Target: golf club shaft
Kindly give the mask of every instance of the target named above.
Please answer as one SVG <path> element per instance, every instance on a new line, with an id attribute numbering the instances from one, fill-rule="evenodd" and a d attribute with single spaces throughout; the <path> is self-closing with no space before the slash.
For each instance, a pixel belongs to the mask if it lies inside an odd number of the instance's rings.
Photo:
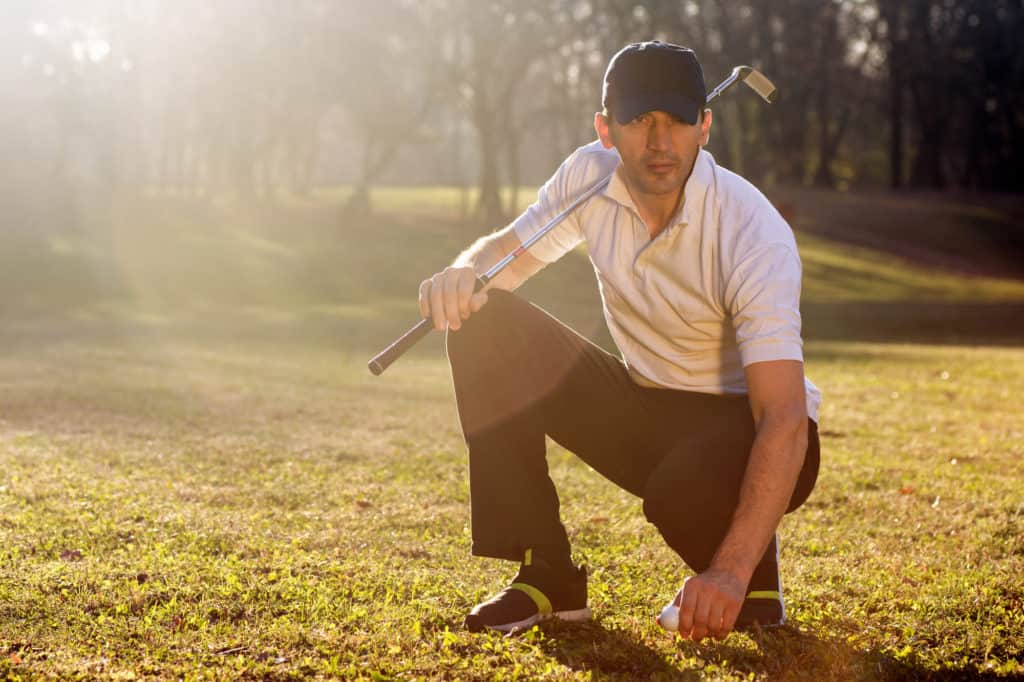
<path id="1" fill-rule="evenodd" d="M 614 172 L 598 182 L 585 192 L 518 247 L 489 269 L 485 274 L 478 276 L 473 293 L 480 291 L 506 267 L 530 248 L 559 224 L 575 210 L 608 185 Z M 379 375 L 396 360 L 433 329 L 433 321 L 429 317 L 421 320 L 384 350 L 369 361 L 368 368 L 375 375 Z M 734 68 L 730 76 L 715 88 L 707 97 L 706 105 L 738 81 L 743 79 L 753 69 L 744 66 Z"/>
<path id="2" fill-rule="evenodd" d="M 518 247 L 503 258 L 484 274 L 477 277 L 474 293 L 480 291 L 506 267 L 525 252 L 567 217 L 583 203 L 607 186 L 612 176 L 608 175 L 593 186 Z M 379 375 L 397 359 L 431 331 L 433 324 L 432 318 L 424 318 L 371 360 L 367 365 L 373 375 Z"/>
<path id="3" fill-rule="evenodd" d="M 734 68 L 730 75 L 711 91 L 707 97 L 706 104 L 709 103 L 731 87 L 739 79 L 751 70 L 750 67 L 740 66 Z"/>

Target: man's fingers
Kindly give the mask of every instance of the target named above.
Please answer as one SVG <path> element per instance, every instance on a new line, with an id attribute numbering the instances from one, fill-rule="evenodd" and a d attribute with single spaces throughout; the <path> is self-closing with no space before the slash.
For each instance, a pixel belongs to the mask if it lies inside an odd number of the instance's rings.
<path id="1" fill-rule="evenodd" d="M 694 626 L 695 609 L 697 605 L 698 590 L 692 582 L 684 584 L 679 604 L 679 624 L 678 631 L 681 635 L 685 636 L 689 635 Z"/>
<path id="2" fill-rule="evenodd" d="M 701 641 L 708 635 L 709 631 L 710 613 L 713 600 L 712 595 L 706 591 L 698 595 L 694 611 L 691 639 L 695 641 Z"/>
<path id="3" fill-rule="evenodd" d="M 727 634 L 733 630 L 742 606 L 743 602 L 739 601 L 740 602 L 731 602 L 726 605 L 723 614 L 723 628 Z"/>
<path id="4" fill-rule="evenodd" d="M 433 275 L 430 292 L 430 314 L 436 330 L 444 331 L 446 323 L 443 296 L 444 298 L 443 273 Z"/>
<path id="5" fill-rule="evenodd" d="M 476 281 L 476 279 L 472 271 L 466 270 L 461 273 L 458 282 L 457 292 L 459 309 L 459 313 L 462 320 L 468 319 L 471 312 L 470 302 Z"/>
<path id="6" fill-rule="evenodd" d="M 444 306 L 444 314 L 450 328 L 456 330 L 460 327 L 461 317 L 459 309 L 458 290 L 458 278 L 449 275 L 444 278 L 444 292 L 443 296 Z M 451 271 L 446 270 L 446 274 Z"/>
<path id="7" fill-rule="evenodd" d="M 708 619 L 708 633 L 713 637 L 717 639 L 722 639 L 727 636 L 730 630 L 723 627 L 723 617 L 726 607 L 725 601 L 719 599 L 714 601 L 710 607 Z"/>
<path id="8" fill-rule="evenodd" d="M 419 292 L 419 304 L 422 316 L 431 320 L 435 329 L 442 331 L 447 327 L 453 330 L 459 330 L 462 321 L 481 308 L 487 300 L 486 294 L 473 301 L 477 278 L 473 268 L 451 266 L 420 283 Z"/>
<path id="9" fill-rule="evenodd" d="M 430 279 L 422 281 L 419 287 L 419 296 L 418 300 L 422 317 L 426 318 L 430 317 L 430 299 L 429 299 L 432 280 Z"/>
<path id="10" fill-rule="evenodd" d="M 743 589 L 731 575 L 713 571 L 709 571 L 687 580 L 676 597 L 676 601 L 679 605 L 679 636 L 697 641 L 701 640 L 710 635 L 718 639 L 724 638 L 732 631 L 743 603 Z"/>

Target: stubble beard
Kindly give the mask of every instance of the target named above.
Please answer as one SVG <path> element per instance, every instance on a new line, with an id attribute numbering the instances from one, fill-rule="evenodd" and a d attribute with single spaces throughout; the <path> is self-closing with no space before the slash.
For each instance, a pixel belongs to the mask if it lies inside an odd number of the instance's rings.
<path id="1" fill-rule="evenodd" d="M 641 163 L 640 167 L 633 172 L 628 173 L 629 183 L 640 193 L 651 196 L 673 195 L 681 191 L 689 174 L 690 168 L 684 169 L 681 165 L 682 161 L 677 158 L 660 157 L 656 160 L 670 161 L 677 164 L 677 168 L 668 174 L 656 174 L 647 170 L 646 164 L 653 159 L 644 159 Z"/>

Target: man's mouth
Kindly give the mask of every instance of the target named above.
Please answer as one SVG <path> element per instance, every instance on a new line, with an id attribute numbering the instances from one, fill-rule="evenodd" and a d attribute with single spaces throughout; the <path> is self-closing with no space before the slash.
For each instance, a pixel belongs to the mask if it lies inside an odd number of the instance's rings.
<path id="1" fill-rule="evenodd" d="M 666 161 L 653 161 L 647 163 L 646 166 L 649 172 L 660 175 L 670 173 L 676 169 L 678 165 L 674 162 Z"/>

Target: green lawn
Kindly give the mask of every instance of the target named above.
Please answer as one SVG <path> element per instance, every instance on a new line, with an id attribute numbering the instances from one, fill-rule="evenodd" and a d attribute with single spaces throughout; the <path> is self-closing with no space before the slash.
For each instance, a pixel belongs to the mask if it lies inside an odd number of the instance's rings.
<path id="1" fill-rule="evenodd" d="M 339 216 L 335 203 L 322 198 L 270 208 L 232 204 L 130 203 L 83 221 L 76 231 L 0 234 L 0 283 L 7 294 L 0 309 L 0 677 L 259 678 L 691 679 L 897 679 L 1024 675 L 1024 420 L 1022 323 L 1005 313 L 1024 306 L 1024 284 L 940 275 L 887 256 L 799 234 L 806 264 L 807 372 L 823 390 L 823 468 L 817 490 L 804 508 L 783 521 L 782 547 L 790 626 L 704 645 L 672 641 L 653 620 L 688 572 L 643 518 L 638 500 L 612 486 L 557 446 L 549 456 L 577 557 L 591 568 L 592 623 L 583 626 L 547 625 L 511 639 L 462 631 L 464 611 L 510 578 L 511 565 L 469 558 L 467 471 L 446 365 L 437 336 L 377 379 L 365 371 L 367 357 L 416 318 L 410 292 L 475 233 L 442 217 L 386 212 L 360 224 Z M 581 257 L 547 271 L 524 292 L 606 343 L 594 304 L 593 275 Z"/>

